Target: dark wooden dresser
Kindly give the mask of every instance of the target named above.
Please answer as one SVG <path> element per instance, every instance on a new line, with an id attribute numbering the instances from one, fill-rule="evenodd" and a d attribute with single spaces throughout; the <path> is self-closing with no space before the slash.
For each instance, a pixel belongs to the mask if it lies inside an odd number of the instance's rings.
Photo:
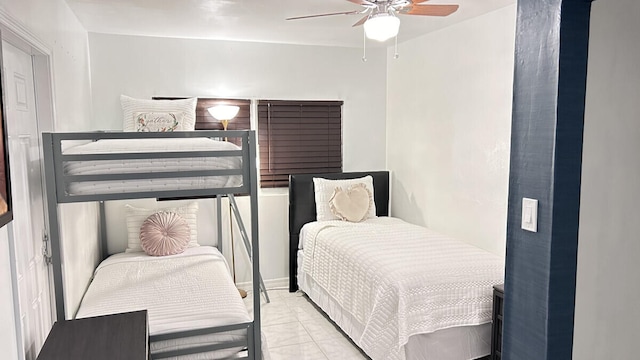
<path id="1" fill-rule="evenodd" d="M 502 360 L 502 344 L 503 322 L 504 296 L 504 284 L 494 286 L 493 294 L 493 306 L 492 325 L 491 348 L 491 360 Z"/>
<path id="2" fill-rule="evenodd" d="M 147 310 L 133 312 L 71 320 L 57 321 L 53 326 L 38 356 L 37 360 L 78 360 L 82 359 L 103 360 L 112 359 L 127 360 L 148 360 L 148 327 Z"/>

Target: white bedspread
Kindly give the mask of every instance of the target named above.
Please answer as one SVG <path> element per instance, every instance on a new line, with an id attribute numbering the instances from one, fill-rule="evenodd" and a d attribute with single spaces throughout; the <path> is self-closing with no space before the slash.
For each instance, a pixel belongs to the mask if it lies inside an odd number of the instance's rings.
<path id="1" fill-rule="evenodd" d="M 160 159 L 156 158 L 116 160 L 84 161 L 72 161 L 64 164 L 64 170 L 66 175 L 87 175 L 125 173 L 144 173 L 197 170 L 241 169 L 241 158 L 237 155 L 232 157 L 198 157 L 171 159 Z M 161 139 L 106 139 L 75 146 L 64 150 L 64 155 L 79 154 L 98 154 L 121 153 L 150 152 L 201 151 L 240 150 L 238 146 L 232 143 L 204 138 L 165 138 Z M 238 186 L 242 183 L 239 175 L 227 176 L 204 177 L 146 180 L 100 181 L 76 183 L 71 183 L 68 188 L 69 192 L 75 194 L 94 194 L 108 192 L 124 192 L 203 188 L 230 187 Z"/>
<path id="2" fill-rule="evenodd" d="M 225 325 L 251 321 L 249 314 L 230 276 L 226 262 L 223 257 L 216 248 L 203 246 L 187 249 L 183 254 L 161 257 L 153 257 L 141 252 L 115 254 L 102 262 L 96 270 L 93 280 L 84 297 L 76 317 L 79 318 L 148 309 L 149 334 L 154 335 L 192 329 Z M 236 331 L 231 333 L 214 334 L 179 340 L 173 340 L 152 344 L 152 350 L 169 350 L 182 347 L 186 344 L 193 345 L 235 340 L 246 338 L 246 331 Z M 224 358 L 239 349 L 205 356 L 201 358 Z"/>
<path id="3" fill-rule="evenodd" d="M 378 218 L 359 223 L 336 221 L 315 222 L 305 225 L 303 233 L 304 248 L 303 271 L 310 276 L 333 297 L 340 306 L 354 316 L 365 327 L 361 339 L 353 339 L 372 359 L 405 359 L 404 347 L 410 336 L 458 326 L 483 324 L 491 321 L 492 297 L 492 286 L 503 282 L 504 264 L 499 257 L 467 244 L 447 237 L 425 228 L 409 224 L 394 218 Z"/>

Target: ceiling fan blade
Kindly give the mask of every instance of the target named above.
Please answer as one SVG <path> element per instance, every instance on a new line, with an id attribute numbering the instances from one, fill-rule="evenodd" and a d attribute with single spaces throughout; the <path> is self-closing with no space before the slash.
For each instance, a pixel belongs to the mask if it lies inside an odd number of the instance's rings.
<path id="1" fill-rule="evenodd" d="M 423 3 L 428 1 L 430 0 L 410 0 L 412 4 L 418 4 Z"/>
<path id="2" fill-rule="evenodd" d="M 457 5 L 415 5 L 403 9 L 398 12 L 404 14 L 413 15 L 436 16 L 447 16 L 455 12 L 460 7 Z"/>
<path id="3" fill-rule="evenodd" d="M 328 13 L 311 15 L 292 17 L 286 18 L 286 20 L 293 20 L 310 18 L 321 17 L 337 15 L 352 15 L 361 13 L 361 11 L 348 11 L 350 12 L 346 12 Z"/>
<path id="4" fill-rule="evenodd" d="M 348 1 L 358 5 L 373 5 L 375 4 L 371 2 L 366 0 L 346 0 Z M 429 1 L 427 0 L 422 0 L 425 1 Z"/>
<path id="5" fill-rule="evenodd" d="M 357 22 L 351 26 L 354 27 L 359 26 L 365 23 L 369 17 L 369 15 L 366 15 Z"/>

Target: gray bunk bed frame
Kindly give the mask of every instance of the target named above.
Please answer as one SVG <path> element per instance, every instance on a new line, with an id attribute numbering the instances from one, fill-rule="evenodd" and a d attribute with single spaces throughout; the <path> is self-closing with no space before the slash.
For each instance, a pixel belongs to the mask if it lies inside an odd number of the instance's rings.
<path id="1" fill-rule="evenodd" d="M 42 133 L 48 217 L 57 319 L 66 319 L 63 286 L 63 277 L 58 213 L 60 204 L 80 202 L 100 202 L 101 251 L 103 260 L 108 256 L 104 211 L 104 201 L 148 198 L 167 199 L 200 198 L 217 198 L 218 234 L 218 246 L 221 251 L 221 197 L 228 197 L 252 264 L 252 279 L 253 321 L 222 326 L 197 329 L 152 336 L 148 339 L 150 343 L 173 339 L 239 330 L 247 330 L 247 340 L 235 341 L 187 348 L 150 354 L 150 358 L 156 359 L 211 351 L 242 346 L 247 349 L 247 355 L 240 358 L 262 360 L 260 313 L 260 296 L 262 290 L 268 302 L 269 300 L 259 270 L 258 217 L 256 151 L 257 143 L 255 130 L 239 131 L 199 130 L 169 133 L 101 132 Z M 143 152 L 100 154 L 65 155 L 62 150 L 64 141 L 97 141 L 103 139 L 152 139 L 175 138 L 201 138 L 203 137 L 219 139 L 226 138 L 236 138 L 241 140 L 241 150 L 189 151 L 163 152 Z M 169 172 L 150 172 L 90 175 L 66 175 L 64 169 L 65 162 L 78 161 L 149 159 L 173 159 L 203 157 L 231 157 L 241 156 L 243 166 L 239 169 L 208 170 Z M 66 189 L 69 183 L 90 182 L 101 180 L 128 180 L 215 176 L 226 176 L 239 174 L 242 178 L 242 185 L 235 187 L 188 189 L 76 195 L 68 193 Z M 233 195 L 250 195 L 251 221 L 251 242 L 250 244 Z"/>

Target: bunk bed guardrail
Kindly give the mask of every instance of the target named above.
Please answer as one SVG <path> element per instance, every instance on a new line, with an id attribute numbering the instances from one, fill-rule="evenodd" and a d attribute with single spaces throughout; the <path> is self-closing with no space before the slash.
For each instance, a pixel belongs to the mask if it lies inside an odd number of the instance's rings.
<path id="1" fill-rule="evenodd" d="M 55 188 L 57 203 L 97 201 L 144 198 L 211 197 L 216 195 L 233 194 L 250 194 L 250 170 L 247 165 L 238 169 L 201 170 L 123 173 L 88 175 L 67 175 L 64 170 L 64 164 L 68 162 L 112 160 L 157 159 L 212 158 L 240 156 L 243 164 L 253 163 L 249 151 L 255 144 L 249 144 L 249 133 L 245 131 L 186 131 L 184 132 L 131 133 L 125 132 L 53 133 L 43 133 L 43 140 L 51 158 L 55 170 L 51 175 L 55 181 Z M 67 155 L 63 154 L 63 147 L 65 142 L 93 141 L 113 139 L 138 139 L 199 138 L 208 137 L 220 140 L 220 136 L 231 138 L 241 138 L 241 150 L 187 151 L 161 152 L 121 152 L 106 154 L 79 154 Z M 82 194 L 72 194 L 67 191 L 67 186 L 72 183 L 115 180 L 148 180 L 174 178 L 184 178 L 214 176 L 228 176 L 239 174 L 242 178 L 242 186 L 207 189 L 174 189 L 163 191 L 147 191 L 120 193 Z"/>

